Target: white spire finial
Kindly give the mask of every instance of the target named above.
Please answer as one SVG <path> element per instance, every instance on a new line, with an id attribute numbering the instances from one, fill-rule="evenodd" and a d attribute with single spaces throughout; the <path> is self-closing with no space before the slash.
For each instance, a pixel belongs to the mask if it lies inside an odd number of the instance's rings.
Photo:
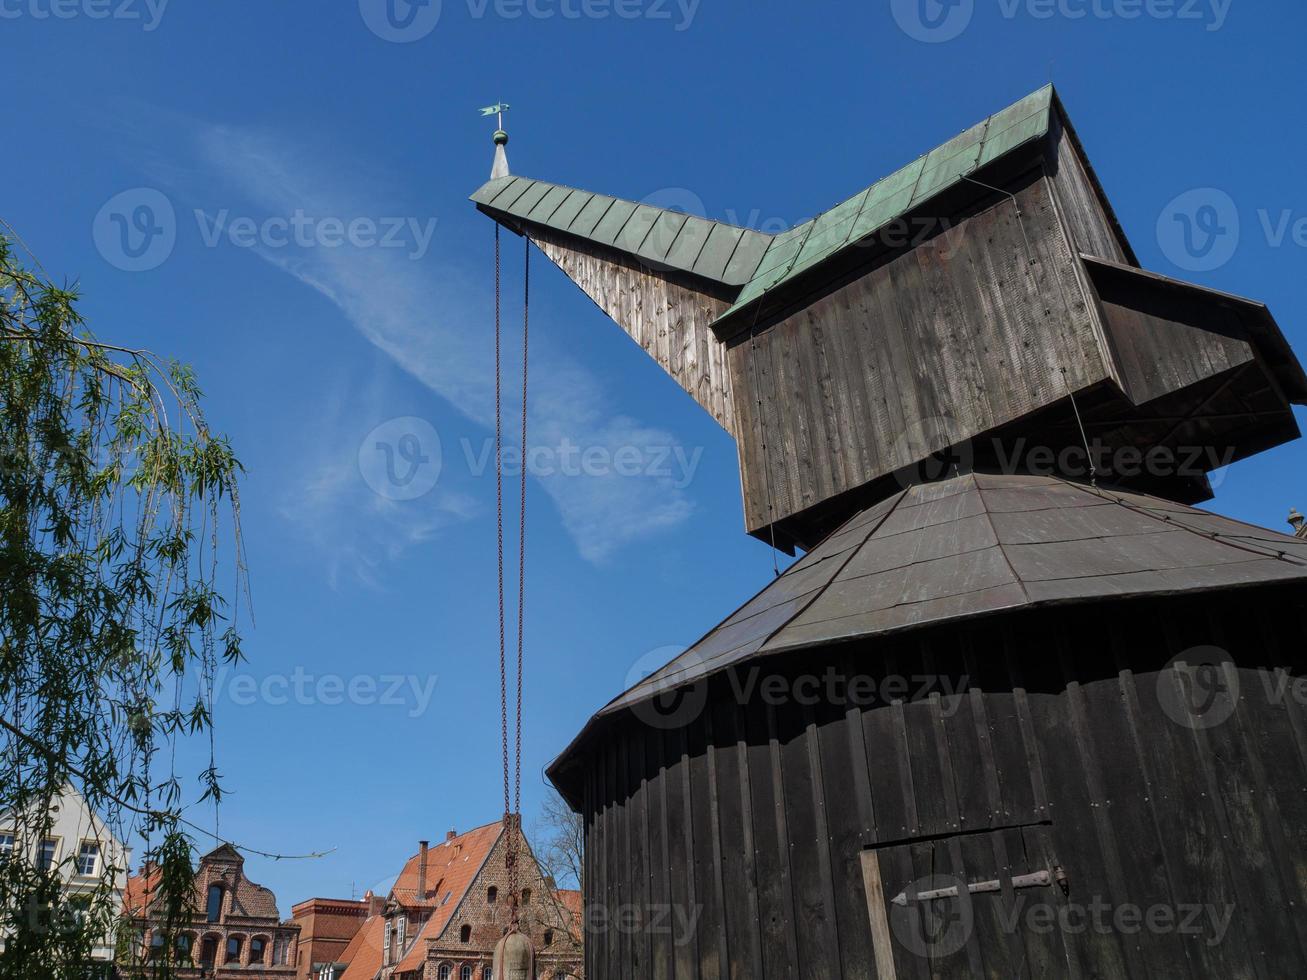
<path id="1" fill-rule="evenodd" d="M 511 108 L 508 104 L 502 102 L 480 109 L 482 116 L 497 115 L 498 127 L 494 135 L 494 140 L 496 148 L 491 175 L 491 180 L 510 175 L 506 152 L 506 147 L 508 140 L 508 135 L 504 128 L 503 117 L 505 112 Z"/>

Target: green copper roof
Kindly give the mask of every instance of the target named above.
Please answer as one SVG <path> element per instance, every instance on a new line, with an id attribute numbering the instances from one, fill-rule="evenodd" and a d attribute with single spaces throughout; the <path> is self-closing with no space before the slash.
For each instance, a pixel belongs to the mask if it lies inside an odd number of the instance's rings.
<path id="1" fill-rule="evenodd" d="M 992 116 L 816 218 L 774 237 L 756 272 L 732 305 L 719 319 L 730 317 L 769 291 L 797 277 L 841 251 L 852 246 L 910 212 L 916 206 L 961 182 L 963 178 L 1020 146 L 1049 133 L 1053 90 L 1050 85 Z"/>
<path id="2" fill-rule="evenodd" d="M 751 230 L 682 213 L 521 177 L 511 176 L 490 180 L 470 198 L 487 210 L 558 230 L 628 253 L 644 261 L 688 273 L 732 287 L 742 287 L 752 279 L 771 242 L 771 236 Z"/>
<path id="3" fill-rule="evenodd" d="M 910 213 L 917 206 L 962 182 L 964 178 L 1028 142 L 1045 137 L 1050 131 L 1054 91 L 1051 84 L 994 115 L 810 221 L 775 236 L 697 217 L 527 178 L 509 176 L 491 180 L 471 197 L 488 212 L 538 224 L 629 253 L 645 262 L 682 271 L 733 287 L 742 287 L 734 303 L 717 322 L 733 316 L 770 292 Z"/>

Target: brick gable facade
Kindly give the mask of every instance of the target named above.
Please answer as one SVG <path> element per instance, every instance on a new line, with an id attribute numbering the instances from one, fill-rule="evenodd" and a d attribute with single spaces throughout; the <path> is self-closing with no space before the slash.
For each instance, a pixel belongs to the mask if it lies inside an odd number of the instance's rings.
<path id="1" fill-rule="evenodd" d="M 501 821 L 460 834 L 452 832 L 435 848 L 420 843 L 418 853 L 408 859 L 391 890 L 380 918 L 356 936 L 341 980 L 488 980 L 495 946 L 506 932 L 511 908 L 506 858 L 508 839 Z M 580 893 L 559 890 L 542 874 L 527 844 L 519 855 L 522 896 L 521 931 L 530 936 L 537 952 L 537 975 L 545 980 L 582 977 L 583 964 Z"/>
<path id="2" fill-rule="evenodd" d="M 300 927 L 292 922 L 281 922 L 274 893 L 248 879 L 243 872 L 244 856 L 225 844 L 201 858 L 196 883 L 191 924 L 182 934 L 188 965 L 179 972 L 182 980 L 204 977 L 214 980 L 234 980 L 255 971 L 268 980 L 294 980 L 295 959 Z M 148 976 L 150 960 L 156 955 L 163 937 L 156 932 L 152 909 L 158 872 L 148 868 L 128 881 L 123 909 L 136 928 L 136 940 L 122 969 L 127 977 Z"/>

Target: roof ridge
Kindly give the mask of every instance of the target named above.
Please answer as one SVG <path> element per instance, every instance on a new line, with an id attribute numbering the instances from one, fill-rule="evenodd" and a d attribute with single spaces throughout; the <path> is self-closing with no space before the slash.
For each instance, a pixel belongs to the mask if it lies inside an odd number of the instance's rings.
<path id="1" fill-rule="evenodd" d="M 995 539 L 996 545 L 1014 579 L 1015 583 L 1020 587 L 1022 595 L 1026 603 L 1031 603 L 1032 599 L 1023 577 L 1019 574 L 1014 566 L 994 523 L 992 514 L 979 481 L 975 481 L 973 472 L 972 478 L 982 505 L 982 511 Z"/>
<path id="2" fill-rule="evenodd" d="M 907 487 L 902 490 L 883 516 L 872 526 L 859 544 L 849 550 L 848 556 L 840 566 L 827 580 L 824 585 L 815 590 L 811 598 L 762 639 L 757 649 L 760 653 L 777 634 L 821 598 L 840 574 L 864 547 L 867 543 L 897 509 L 913 487 Z"/>
<path id="3" fill-rule="evenodd" d="M 838 253 L 844 252 L 975 173 L 1035 140 L 1048 138 L 1054 113 L 1061 111 L 1054 86 L 1049 83 L 988 115 L 804 222 L 791 228 L 785 235 L 806 228 L 803 242 L 788 260 L 767 266 L 769 254 L 791 246 L 797 235 L 779 241 L 783 236 L 775 236 L 749 281 L 745 283 L 734 303 L 713 322 L 722 323 L 763 300 L 774 288 L 797 280 Z M 810 249 L 806 246 L 823 217 L 856 201 L 862 199 L 842 241 L 824 242 L 820 248 Z M 872 218 L 863 220 L 876 189 L 889 189 L 872 207 Z M 951 144 L 977 130 L 981 132 L 969 143 L 964 139 L 960 147 Z M 823 229 L 820 240 L 844 222 L 843 217 L 829 229 Z M 949 156 L 941 160 L 938 155 L 952 146 Z M 784 265 L 785 271 L 779 276 L 775 273 Z"/>
<path id="4" fill-rule="evenodd" d="M 1268 546 L 1263 548 L 1238 543 L 1229 539 L 1231 536 L 1194 527 L 1168 516 L 1158 514 L 1144 507 L 1133 504 L 1121 497 L 1116 496 L 1095 486 L 1091 488 L 1059 476 L 1056 479 L 1068 486 L 1107 500 L 1133 512 L 1162 523 L 1171 525 L 1205 539 L 1217 541 L 1225 546 L 1244 551 L 1262 558 L 1272 558 L 1300 567 L 1307 567 L 1307 562 L 1289 556 L 1286 552 L 1276 551 Z M 1243 524 L 1250 527 L 1256 527 L 1215 513 L 1198 511 L 1221 519 Z M 1271 529 L 1257 528 L 1263 532 Z"/>

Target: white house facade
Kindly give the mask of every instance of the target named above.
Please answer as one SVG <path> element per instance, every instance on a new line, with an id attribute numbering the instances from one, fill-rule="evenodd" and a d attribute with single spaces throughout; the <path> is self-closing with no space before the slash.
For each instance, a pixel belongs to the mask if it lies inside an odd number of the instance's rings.
<path id="1" fill-rule="evenodd" d="M 50 825 L 33 816 L 24 816 L 11 813 L 0 814 L 0 853 L 32 865 L 41 870 L 54 869 L 64 883 L 65 896 L 71 900 L 80 895 L 90 896 L 106 884 L 112 891 L 113 908 L 120 909 L 132 853 L 113 833 L 73 787 L 68 785 L 52 805 Z M 93 959 L 110 963 L 114 957 L 114 937 L 106 934 L 94 949 Z M 5 938 L 0 934 L 0 949 Z"/>

